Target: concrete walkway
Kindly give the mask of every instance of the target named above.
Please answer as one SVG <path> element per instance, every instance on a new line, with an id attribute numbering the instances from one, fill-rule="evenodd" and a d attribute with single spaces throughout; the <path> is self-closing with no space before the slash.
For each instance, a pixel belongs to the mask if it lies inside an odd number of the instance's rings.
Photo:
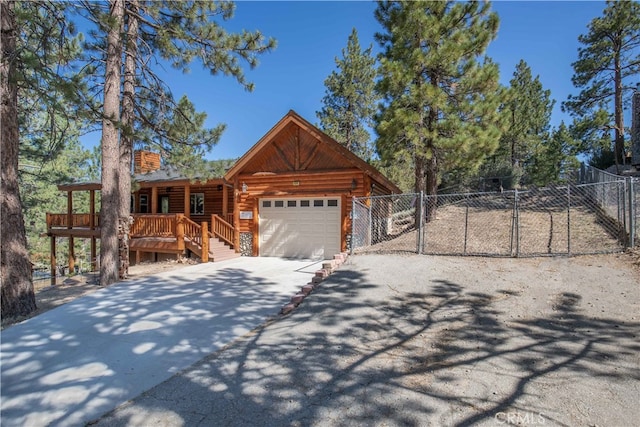
<path id="1" fill-rule="evenodd" d="M 248 258 L 244 257 L 218 263 L 201 264 L 114 285 L 1 331 L 1 409 L 0 418 L 2 426 L 72 426 L 82 425 L 158 384 L 260 325 L 277 313 L 301 287 L 310 281 L 321 262 L 267 258 Z"/>

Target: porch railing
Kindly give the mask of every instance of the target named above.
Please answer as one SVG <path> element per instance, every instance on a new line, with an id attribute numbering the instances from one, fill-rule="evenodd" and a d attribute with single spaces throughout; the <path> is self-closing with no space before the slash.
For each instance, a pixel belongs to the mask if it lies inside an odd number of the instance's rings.
<path id="1" fill-rule="evenodd" d="M 91 214 L 71 214 L 71 222 L 69 225 L 69 214 L 62 214 L 46 213 L 46 221 L 47 229 L 56 228 L 89 228 L 93 225 L 94 228 L 99 226 L 99 214 L 93 214 L 93 224 L 91 224 Z"/>
<path id="2" fill-rule="evenodd" d="M 208 259 L 210 238 L 218 238 L 234 248 L 235 231 L 233 226 L 218 215 L 211 215 L 211 232 L 207 222 L 198 224 L 181 214 L 131 214 L 133 221 L 130 230 L 130 238 L 176 238 L 178 242 L 178 249 L 184 249 L 185 243 L 189 244 L 191 250 L 201 257 L 205 263 Z M 62 229 L 75 228 L 97 228 L 99 224 L 99 214 L 93 215 L 93 222 L 90 214 L 58 214 L 46 213 L 46 220 L 48 230 L 54 228 Z M 71 217 L 71 224 L 68 223 Z"/>
<path id="3" fill-rule="evenodd" d="M 130 237 L 175 237 L 177 230 L 177 216 L 174 214 L 132 214 L 134 221 L 130 230 Z"/>
<path id="4" fill-rule="evenodd" d="M 234 246 L 234 227 L 229 223 L 219 216 L 215 214 L 211 216 L 211 229 L 213 234 L 220 239 L 227 243 L 233 248 Z"/>

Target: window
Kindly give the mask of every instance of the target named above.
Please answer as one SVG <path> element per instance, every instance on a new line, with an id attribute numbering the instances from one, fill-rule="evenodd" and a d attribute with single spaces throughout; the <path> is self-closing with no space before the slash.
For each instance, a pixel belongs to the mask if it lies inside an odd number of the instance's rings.
<path id="1" fill-rule="evenodd" d="M 287 207 L 295 207 L 297 206 L 297 202 L 294 200 L 292 201 L 287 201 Z"/>
<path id="2" fill-rule="evenodd" d="M 262 207 L 267 208 L 271 207 L 271 201 L 263 201 L 262 206 Z"/>
<path id="3" fill-rule="evenodd" d="M 314 202 L 313 206 L 316 207 L 323 207 L 324 205 L 324 201 L 322 200 L 314 200 Z"/>
<path id="4" fill-rule="evenodd" d="M 190 210 L 191 215 L 204 215 L 204 193 L 194 193 L 190 195 Z"/>
<path id="5" fill-rule="evenodd" d="M 338 201 L 335 199 L 331 199 L 333 200 L 328 200 L 327 206 L 332 207 L 337 207 L 338 205 Z"/>
<path id="6" fill-rule="evenodd" d="M 161 196 L 160 199 L 160 212 L 163 213 L 169 213 L 169 196 Z"/>
<path id="7" fill-rule="evenodd" d="M 148 211 L 148 195 L 144 194 L 141 194 L 139 198 L 140 203 L 139 208 L 139 212 L 142 213 L 147 213 Z"/>
<path id="8" fill-rule="evenodd" d="M 309 207 L 310 205 L 310 201 L 308 200 L 301 200 L 300 202 L 300 206 L 303 207 Z"/>
<path id="9" fill-rule="evenodd" d="M 284 203 L 281 199 L 280 201 L 275 201 L 275 207 L 284 207 Z"/>

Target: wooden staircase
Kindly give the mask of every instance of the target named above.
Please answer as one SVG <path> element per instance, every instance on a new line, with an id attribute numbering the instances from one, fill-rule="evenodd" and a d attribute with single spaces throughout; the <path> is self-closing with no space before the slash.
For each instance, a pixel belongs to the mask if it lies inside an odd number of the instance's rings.
<path id="1" fill-rule="evenodd" d="M 230 247 L 227 243 L 217 238 L 209 238 L 209 261 L 213 261 L 216 262 L 236 258 L 241 256 L 241 253 L 236 253 L 234 249 Z"/>
<path id="2" fill-rule="evenodd" d="M 208 223 L 204 222 L 200 225 L 184 217 L 182 219 L 184 234 L 185 247 L 201 258 L 203 262 L 209 262 L 222 261 L 242 256 L 231 247 L 232 243 L 233 230 L 232 226 L 216 215 L 212 215 L 212 233 L 208 229 Z"/>

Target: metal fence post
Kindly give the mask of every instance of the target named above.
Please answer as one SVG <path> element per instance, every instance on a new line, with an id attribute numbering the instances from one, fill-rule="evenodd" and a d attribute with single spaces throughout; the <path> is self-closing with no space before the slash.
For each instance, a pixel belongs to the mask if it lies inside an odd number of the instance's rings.
<path id="1" fill-rule="evenodd" d="M 424 241 L 423 243 L 424 221 L 425 214 L 424 207 L 424 194 L 421 190 L 419 200 L 417 208 L 418 218 L 419 218 L 417 226 L 418 230 L 417 231 L 417 254 L 423 254 L 423 247 Z"/>
<path id="2" fill-rule="evenodd" d="M 367 241 L 367 245 L 370 246 L 373 244 L 373 212 L 372 214 L 373 206 L 373 200 L 370 196 L 369 198 L 368 215 L 368 222 Z"/>
<path id="3" fill-rule="evenodd" d="M 571 186 L 567 184 L 567 254 L 570 255 L 571 253 L 571 192 L 570 190 Z"/>
<path id="4" fill-rule="evenodd" d="M 355 241 L 355 220 L 356 222 L 355 214 L 356 198 L 352 196 L 351 222 L 351 232 L 350 251 L 350 255 L 353 255 L 354 251 Z"/>
<path id="5" fill-rule="evenodd" d="M 628 185 L 629 191 L 629 245 L 632 249 L 635 245 L 635 228 L 636 224 L 635 211 L 635 198 L 634 181 L 631 177 L 629 180 L 629 187 Z"/>
<path id="6" fill-rule="evenodd" d="M 468 227 L 469 205 L 469 200 L 468 196 L 466 196 L 465 210 L 465 214 L 464 235 L 464 245 L 463 254 L 466 255 L 467 253 Z"/>
<path id="7" fill-rule="evenodd" d="M 516 188 L 514 191 L 514 200 L 512 214 L 512 220 L 510 250 L 510 255 L 517 257 L 519 256 L 520 248 L 519 224 L 518 201 L 518 191 Z M 515 241 L 515 254 L 514 251 L 514 239 Z"/>

